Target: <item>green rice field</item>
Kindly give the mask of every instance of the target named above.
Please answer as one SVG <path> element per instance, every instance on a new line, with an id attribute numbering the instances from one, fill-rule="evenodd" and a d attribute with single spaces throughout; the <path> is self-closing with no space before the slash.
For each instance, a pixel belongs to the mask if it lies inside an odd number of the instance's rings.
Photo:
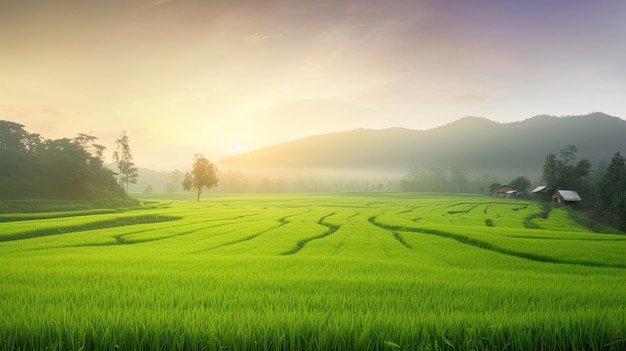
<path id="1" fill-rule="evenodd" d="M 127 210 L 92 210 L 0 215 L 0 350 L 504 350 L 626 350 L 626 234 L 595 233 L 572 220 L 565 208 L 544 209 L 540 203 L 488 197 L 438 194 L 363 194 L 317 195 L 205 195 L 198 204 L 190 194 L 155 194 L 138 196 L 146 206 Z"/>

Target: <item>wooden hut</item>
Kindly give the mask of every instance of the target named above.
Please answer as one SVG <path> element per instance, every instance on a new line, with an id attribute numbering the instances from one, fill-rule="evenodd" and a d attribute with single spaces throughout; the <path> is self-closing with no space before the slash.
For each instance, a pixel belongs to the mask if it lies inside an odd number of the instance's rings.
<path id="1" fill-rule="evenodd" d="M 558 204 L 577 204 L 579 203 L 583 200 L 580 196 L 576 191 L 572 190 L 557 190 L 552 196 L 552 200 Z"/>

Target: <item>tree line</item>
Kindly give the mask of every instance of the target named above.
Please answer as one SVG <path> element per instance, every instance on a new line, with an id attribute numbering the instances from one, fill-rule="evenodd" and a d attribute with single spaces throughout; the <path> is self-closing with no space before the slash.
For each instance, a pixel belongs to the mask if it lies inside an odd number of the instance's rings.
<path id="1" fill-rule="evenodd" d="M 583 199 L 582 207 L 590 212 L 597 219 L 621 230 L 626 230 L 626 161 L 619 151 L 615 153 L 609 163 L 600 163 L 593 171 L 591 162 L 586 159 L 577 159 L 578 148 L 572 144 L 559 151 L 559 155 L 551 154 L 546 156 L 542 171 L 543 179 L 551 190 L 576 190 Z"/>
<path id="2" fill-rule="evenodd" d="M 119 170 L 117 174 L 104 166 L 104 152 L 106 148 L 97 142 L 98 138 L 90 134 L 78 134 L 75 138 L 46 139 L 36 133 L 29 133 L 21 124 L 0 119 L 0 199 L 56 199 L 85 200 L 108 199 L 119 204 L 136 204 L 127 195 L 122 186 L 137 181 L 137 169 L 132 161 L 128 139 L 125 134 L 117 141 L 118 149 L 114 154 Z"/>
<path id="3" fill-rule="evenodd" d="M 137 184 L 138 169 L 134 163 L 127 134 L 123 132 L 120 138 L 116 140 L 116 149 L 113 154 L 117 173 L 104 166 L 104 155 L 105 147 L 97 142 L 98 138 L 90 134 L 78 134 L 75 138 L 45 139 L 40 134 L 26 132 L 23 125 L 0 119 L 0 199 L 40 198 L 81 200 L 112 199 L 131 201 L 127 195 L 129 184 Z M 542 171 L 542 178 L 548 187 L 554 190 L 562 189 L 575 190 L 584 198 L 583 207 L 594 214 L 595 218 L 626 231 L 626 161 L 620 152 L 616 152 L 609 163 L 601 163 L 594 169 L 587 159 L 577 159 L 577 146 L 569 145 L 557 153 L 546 155 Z M 367 187 L 368 191 L 422 191 L 468 193 L 483 193 L 500 184 L 492 183 L 488 186 L 487 176 L 470 180 L 463 170 L 433 168 L 429 170 L 412 170 L 397 183 Z M 196 154 L 191 171 L 185 173 L 177 172 L 168 186 L 172 191 L 180 183 L 185 191 L 195 191 L 197 202 L 205 189 L 216 187 L 219 181 L 217 167 L 201 154 Z M 264 178 L 257 188 L 264 191 L 279 192 L 285 188 L 283 183 Z M 509 186 L 522 191 L 527 191 L 531 181 L 521 176 L 510 181 Z M 249 186 L 244 178 L 236 187 Z"/>
<path id="4" fill-rule="evenodd" d="M 619 151 L 615 153 L 609 163 L 600 163 L 594 170 L 590 161 L 584 158 L 578 158 L 577 154 L 579 150 L 575 145 L 568 145 L 557 153 L 548 154 L 545 158 L 541 172 L 544 183 L 552 192 L 559 190 L 574 190 L 580 194 L 583 199 L 580 208 L 591 214 L 596 220 L 626 231 L 626 161 Z M 518 176 L 505 185 L 495 182 L 485 187 L 487 177 L 475 179 L 470 179 L 464 171 L 459 169 L 448 169 L 433 168 L 426 170 L 412 170 L 400 180 L 400 191 L 409 191 L 441 192 L 464 193 L 483 193 L 506 186 L 527 193 L 531 183 L 525 176 Z"/>
<path id="5" fill-rule="evenodd" d="M 493 184 L 500 184 L 493 182 L 493 177 L 485 174 L 470 177 L 465 170 L 458 168 L 447 169 L 439 168 L 431 168 L 429 169 L 414 169 L 409 171 L 399 182 L 399 191 L 410 192 L 436 192 L 459 193 L 474 193 L 481 194 L 487 192 Z"/>

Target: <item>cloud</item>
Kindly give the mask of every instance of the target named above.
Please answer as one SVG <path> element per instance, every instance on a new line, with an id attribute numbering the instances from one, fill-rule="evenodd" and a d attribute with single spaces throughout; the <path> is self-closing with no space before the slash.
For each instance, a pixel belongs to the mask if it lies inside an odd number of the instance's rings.
<path id="1" fill-rule="evenodd" d="M 326 98 L 328 99 L 306 99 L 283 101 L 259 112 L 256 121 L 257 125 L 250 125 L 255 130 L 261 130 L 272 129 L 272 138 L 266 142 L 278 139 L 285 141 L 310 135 L 357 128 L 373 128 L 382 127 L 380 111 L 372 109 L 340 99 Z M 263 138 L 260 134 L 257 138 Z"/>
<path id="2" fill-rule="evenodd" d="M 284 34 L 283 33 L 269 34 L 267 35 L 258 33 L 254 32 L 256 33 L 252 33 L 244 34 L 242 36 L 242 40 L 243 40 L 245 44 L 254 46 L 255 45 L 260 45 L 272 39 L 280 37 Z"/>
<path id="3" fill-rule="evenodd" d="M 173 1 L 175 0 L 157 0 L 155 1 L 148 6 L 153 7 L 159 6 Z"/>
<path id="4" fill-rule="evenodd" d="M 558 115 L 600 110 L 624 116 L 625 77 L 623 41 L 625 2 L 588 3 L 583 10 L 560 1 L 547 9 L 535 2 L 501 2 L 477 0 L 462 3 L 449 0 L 393 0 L 393 6 L 378 0 L 343 1 L 239 0 L 102 0 L 84 1 L 0 0 L 0 98 L 0 117 L 25 124 L 30 130 L 51 137 L 63 137 L 91 131 L 104 140 L 114 140 L 122 129 L 135 130 L 137 153 L 147 160 L 155 145 L 190 154 L 200 151 L 215 155 L 230 152 L 237 141 L 249 147 L 259 147 L 312 134 L 363 127 L 375 128 L 402 126 L 421 129 L 447 122 L 467 114 L 506 120 L 545 112 Z"/>

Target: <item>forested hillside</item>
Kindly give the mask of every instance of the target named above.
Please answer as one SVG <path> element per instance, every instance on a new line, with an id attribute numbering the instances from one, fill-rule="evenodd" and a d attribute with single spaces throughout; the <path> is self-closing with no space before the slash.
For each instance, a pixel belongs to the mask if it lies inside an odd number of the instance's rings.
<path id="1" fill-rule="evenodd" d="M 23 125 L 8 121 L 0 120 L 0 199 L 51 199 L 88 200 L 103 204 L 113 204 L 117 206 L 136 203 L 128 198 L 114 177 L 114 173 L 103 165 L 103 155 L 104 147 L 96 143 L 97 138 L 91 135 L 81 134 L 74 138 L 65 138 L 56 140 L 46 139 L 39 135 L 26 131 Z"/>
<path id="2" fill-rule="evenodd" d="M 315 136 L 266 148 L 225 159 L 219 163 L 225 167 L 250 166 L 297 167 L 332 167 L 374 169 L 395 169 L 404 171 L 417 168 L 426 169 L 438 167 L 446 169 L 456 168 L 472 171 L 476 170 L 497 174 L 503 172 L 514 174 L 539 174 L 546 154 L 555 152 L 568 145 L 576 145 L 580 151 L 578 156 L 586 158 L 594 164 L 609 160 L 616 151 L 626 152 L 626 121 L 599 112 L 587 115 L 566 117 L 537 116 L 520 122 L 501 124 L 483 118 L 467 117 L 440 127 L 424 131 L 395 128 L 380 130 L 369 130 L 363 129 Z"/>

